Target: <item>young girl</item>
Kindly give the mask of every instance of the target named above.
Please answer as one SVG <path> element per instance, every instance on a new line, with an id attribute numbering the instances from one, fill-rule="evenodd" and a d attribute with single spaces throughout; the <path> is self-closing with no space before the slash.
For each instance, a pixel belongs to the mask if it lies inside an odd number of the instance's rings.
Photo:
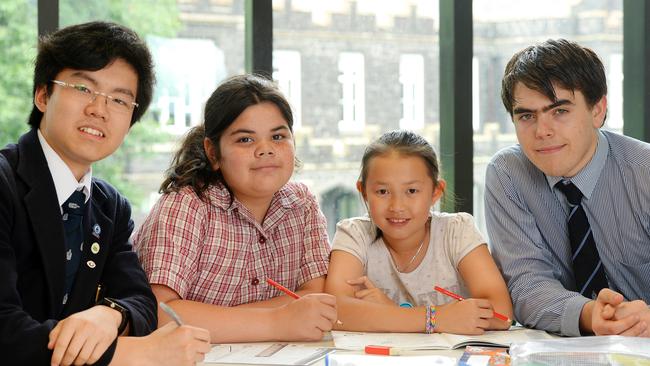
<path id="1" fill-rule="evenodd" d="M 507 329 L 511 324 L 493 317 L 494 310 L 512 318 L 512 306 L 505 283 L 470 215 L 465 213 L 452 214 L 433 212 L 431 208 L 444 192 L 445 182 L 439 178 L 439 168 L 435 152 L 429 143 L 419 135 L 406 131 L 393 131 L 385 134 L 366 148 L 362 161 L 361 174 L 357 186 L 368 208 L 369 216 L 347 219 L 338 223 L 334 238 L 326 287 L 326 291 L 337 296 L 340 317 L 346 330 L 389 332 L 443 332 L 469 334 L 480 334 L 489 329 Z M 434 290 L 436 285 L 469 299 L 456 301 Z"/>
<path id="2" fill-rule="evenodd" d="M 172 307 L 186 323 L 199 325 L 210 330 L 212 343 L 275 340 L 319 340 L 337 318 L 335 296 L 322 293 L 327 269 L 329 247 L 325 220 L 313 195 L 305 185 L 289 182 L 296 161 L 292 131 L 293 121 L 289 104 L 271 81 L 255 75 L 243 75 L 231 78 L 219 86 L 208 100 L 205 107 L 204 125 L 191 129 L 176 156 L 161 188 L 163 195 L 134 236 L 134 245 L 158 300 Z M 296 292 L 301 298 L 294 300 L 266 282 L 270 278 Z M 159 309 L 159 326 L 172 320 Z"/>

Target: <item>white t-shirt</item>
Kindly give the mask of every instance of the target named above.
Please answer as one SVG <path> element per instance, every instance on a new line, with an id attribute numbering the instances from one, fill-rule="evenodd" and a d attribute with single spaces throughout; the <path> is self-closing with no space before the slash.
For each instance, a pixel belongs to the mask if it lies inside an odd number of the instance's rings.
<path id="1" fill-rule="evenodd" d="M 364 265 L 364 272 L 377 288 L 381 288 L 387 296 L 398 304 L 408 303 L 414 306 L 434 305 L 448 303 L 453 299 L 434 290 L 434 286 L 440 286 L 465 297 L 470 297 L 457 268 L 459 261 L 472 250 L 486 242 L 476 227 L 472 216 L 467 213 L 450 213 L 431 212 L 430 240 L 425 257 L 416 269 L 408 273 L 399 272 L 382 238 L 377 238 L 377 228 L 368 216 L 346 219 L 339 222 L 333 239 L 332 250 L 342 250 L 355 256 Z"/>

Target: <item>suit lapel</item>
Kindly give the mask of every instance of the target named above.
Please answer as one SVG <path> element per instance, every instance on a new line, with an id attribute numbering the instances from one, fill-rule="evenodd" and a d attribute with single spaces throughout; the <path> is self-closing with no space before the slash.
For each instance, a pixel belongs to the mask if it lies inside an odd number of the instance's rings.
<path id="1" fill-rule="evenodd" d="M 30 188 L 24 198 L 25 207 L 31 220 L 32 230 L 40 253 L 48 285 L 50 300 L 50 311 L 52 315 L 60 313 L 64 288 L 65 268 L 64 256 L 65 250 L 64 234 L 60 210 L 53 181 L 35 130 L 32 130 L 21 138 L 19 142 L 19 158 L 17 170 L 18 174 Z"/>

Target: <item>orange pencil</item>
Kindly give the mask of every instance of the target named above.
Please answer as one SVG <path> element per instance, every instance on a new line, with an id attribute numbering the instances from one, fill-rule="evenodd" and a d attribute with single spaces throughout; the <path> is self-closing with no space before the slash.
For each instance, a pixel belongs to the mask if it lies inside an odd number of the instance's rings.
<path id="1" fill-rule="evenodd" d="M 275 287 L 294 299 L 298 299 L 301 297 L 289 289 L 269 278 L 266 279 L 267 283 Z M 342 321 L 338 320 L 335 322 L 340 325 L 342 325 Z"/>
<path id="2" fill-rule="evenodd" d="M 267 283 L 275 287 L 294 299 L 298 299 L 301 297 L 295 293 L 282 285 L 273 280 L 269 278 L 267 278 Z"/>
<path id="3" fill-rule="evenodd" d="M 434 286 L 434 289 L 439 292 L 450 297 L 455 299 L 459 301 L 463 301 L 464 299 L 463 297 L 446 289 L 442 288 L 438 286 Z M 513 321 L 508 317 L 504 315 L 497 312 L 494 312 L 494 317 L 507 322 L 510 323 Z"/>

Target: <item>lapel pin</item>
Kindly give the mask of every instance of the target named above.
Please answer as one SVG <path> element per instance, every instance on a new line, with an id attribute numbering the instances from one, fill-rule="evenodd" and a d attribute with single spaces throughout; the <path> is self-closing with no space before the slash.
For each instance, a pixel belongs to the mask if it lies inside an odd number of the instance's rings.
<path id="1" fill-rule="evenodd" d="M 101 227 L 97 224 L 95 224 L 92 229 L 94 237 L 95 235 L 98 239 L 101 233 Z"/>
<path id="2" fill-rule="evenodd" d="M 91 260 L 87 261 L 87 266 L 92 269 L 94 269 L 96 266 L 95 262 Z"/>
<path id="3" fill-rule="evenodd" d="M 96 242 L 94 242 L 91 246 L 91 251 L 93 254 L 97 254 L 100 250 L 100 245 Z"/>

